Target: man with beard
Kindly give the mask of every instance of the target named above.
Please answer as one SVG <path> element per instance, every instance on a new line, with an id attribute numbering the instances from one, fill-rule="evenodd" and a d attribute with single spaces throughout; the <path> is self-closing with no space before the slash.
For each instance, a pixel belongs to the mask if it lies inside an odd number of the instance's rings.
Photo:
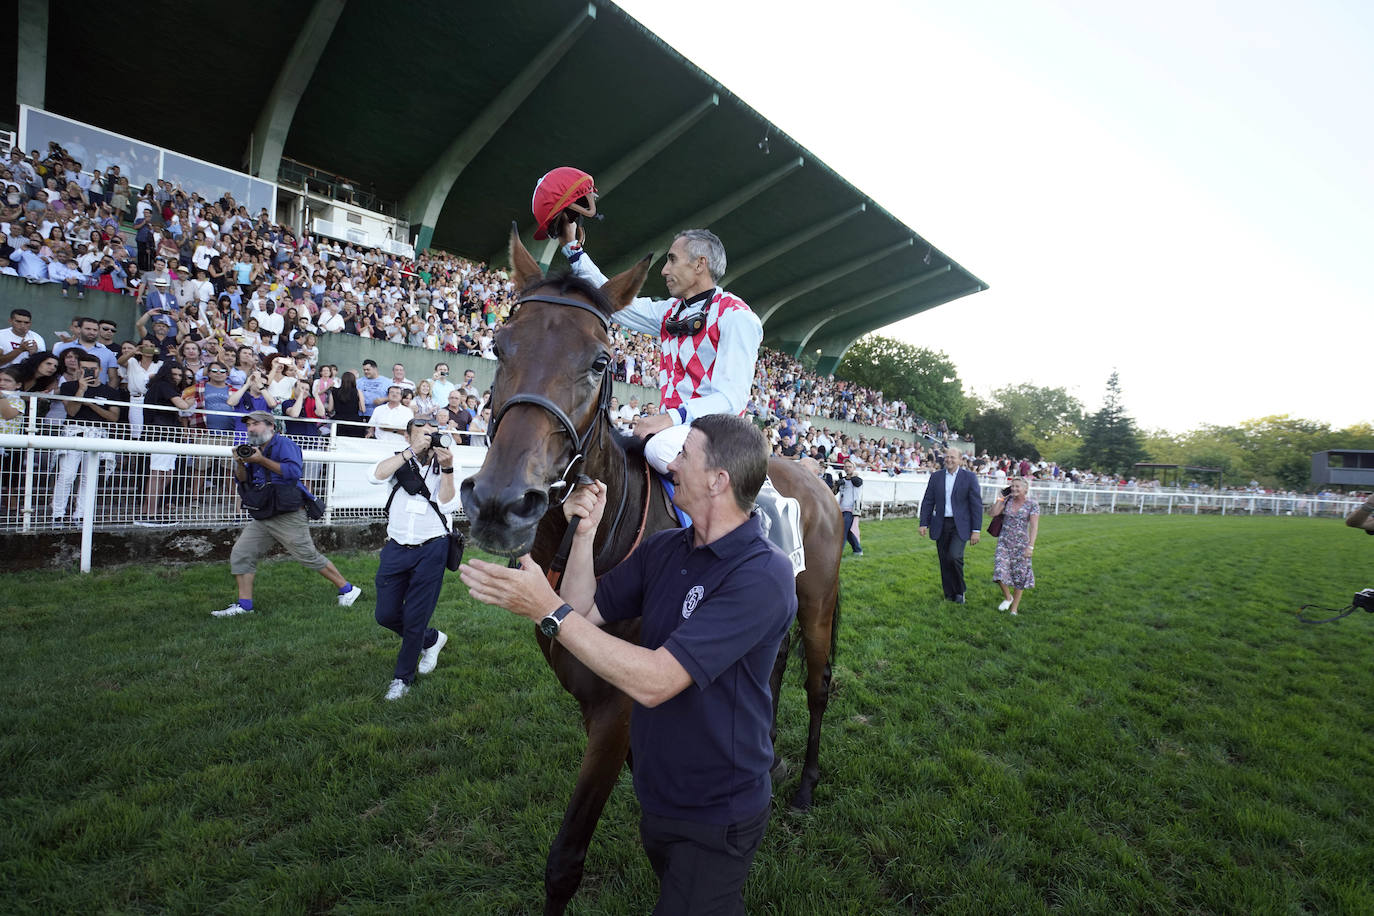
<path id="1" fill-rule="evenodd" d="M 287 436 L 275 433 L 273 415 L 265 411 L 254 411 L 245 418 L 251 454 L 244 455 L 236 448 L 234 452 L 234 472 L 245 506 L 252 518 L 237 540 L 231 553 L 230 570 L 237 582 L 238 600 L 221 610 L 213 611 L 212 616 L 229 617 L 254 611 L 253 589 L 257 560 L 271 549 L 274 542 L 281 545 L 291 557 L 308 569 L 317 571 L 339 589 L 337 599 L 340 606 L 350 606 L 362 595 L 362 590 L 345 579 L 330 560 L 318 551 L 309 532 L 304 501 L 309 498 L 301 485 L 303 464 L 301 448 Z"/>

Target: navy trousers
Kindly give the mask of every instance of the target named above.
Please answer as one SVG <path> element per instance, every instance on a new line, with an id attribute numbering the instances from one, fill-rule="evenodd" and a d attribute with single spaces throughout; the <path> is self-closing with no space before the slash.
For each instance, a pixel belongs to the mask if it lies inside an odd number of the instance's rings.
<path id="1" fill-rule="evenodd" d="M 854 533 L 853 526 L 854 514 L 850 511 L 842 512 L 844 528 L 846 542 L 850 545 L 854 553 L 862 553 L 862 548 L 858 536 Z"/>
<path id="2" fill-rule="evenodd" d="M 743 888 L 769 819 L 772 807 L 766 806 L 759 814 L 733 825 L 714 825 L 669 818 L 641 812 L 640 830 L 643 847 L 660 882 L 660 893 L 653 912 L 654 916 L 740 916 L 744 914 Z"/>
<path id="3" fill-rule="evenodd" d="M 964 554 L 967 541 L 959 537 L 956 527 L 952 519 L 946 518 L 936 542 L 944 597 L 949 601 L 965 593 L 964 564 Z"/>
<path id="4" fill-rule="evenodd" d="M 420 653 L 437 641 L 438 632 L 427 626 L 435 609 L 444 578 L 448 550 L 447 539 L 441 537 L 421 546 L 406 548 L 389 539 L 383 547 L 375 581 L 376 599 L 375 619 L 381 625 L 398 634 L 402 639 L 393 677 L 409 684 L 414 681 Z"/>

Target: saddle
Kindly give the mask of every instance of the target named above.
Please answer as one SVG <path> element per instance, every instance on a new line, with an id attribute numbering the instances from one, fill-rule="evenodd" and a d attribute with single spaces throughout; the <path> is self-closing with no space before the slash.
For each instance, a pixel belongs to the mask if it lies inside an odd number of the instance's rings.
<path id="1" fill-rule="evenodd" d="M 763 534 L 786 555 L 793 565 L 794 577 L 805 570 L 804 542 L 801 527 L 801 511 L 799 501 L 794 498 L 783 496 L 772 484 L 770 479 L 766 478 L 755 500 L 754 513 L 759 519 Z M 691 526 L 691 518 L 672 502 L 674 488 L 670 478 L 659 475 L 671 509 L 675 512 L 681 527 Z"/>

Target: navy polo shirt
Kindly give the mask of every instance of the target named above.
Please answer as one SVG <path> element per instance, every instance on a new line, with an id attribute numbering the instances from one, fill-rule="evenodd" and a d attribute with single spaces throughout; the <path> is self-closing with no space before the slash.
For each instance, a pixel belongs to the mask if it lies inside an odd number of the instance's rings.
<path id="1" fill-rule="evenodd" d="M 769 681 L 780 644 L 795 617 L 797 601 L 791 562 L 762 535 L 758 520 L 753 517 L 736 529 L 704 547 L 693 546 L 694 529 L 675 529 L 650 536 L 629 558 L 602 578 L 596 592 L 596 607 L 606 621 L 642 617 L 640 644 L 648 649 L 666 648 L 695 681 L 672 699 L 652 709 L 634 704 L 631 727 L 634 785 L 643 810 L 661 816 L 720 825 L 734 824 L 760 813 L 770 802 L 772 696 Z"/>

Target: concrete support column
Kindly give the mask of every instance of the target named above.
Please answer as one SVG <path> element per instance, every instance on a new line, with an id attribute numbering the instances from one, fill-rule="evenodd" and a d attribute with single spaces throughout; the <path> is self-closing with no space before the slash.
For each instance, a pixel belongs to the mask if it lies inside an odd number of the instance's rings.
<path id="1" fill-rule="evenodd" d="M 49 37 L 49 0 L 19 0 L 16 31 L 17 57 L 16 103 L 36 108 L 45 108 L 46 77 Z"/>
<path id="2" fill-rule="evenodd" d="M 342 12 L 346 0 L 316 0 L 283 65 L 256 123 L 250 143 L 248 166 L 250 173 L 266 181 L 277 182 L 282 153 L 295 112 Z"/>

